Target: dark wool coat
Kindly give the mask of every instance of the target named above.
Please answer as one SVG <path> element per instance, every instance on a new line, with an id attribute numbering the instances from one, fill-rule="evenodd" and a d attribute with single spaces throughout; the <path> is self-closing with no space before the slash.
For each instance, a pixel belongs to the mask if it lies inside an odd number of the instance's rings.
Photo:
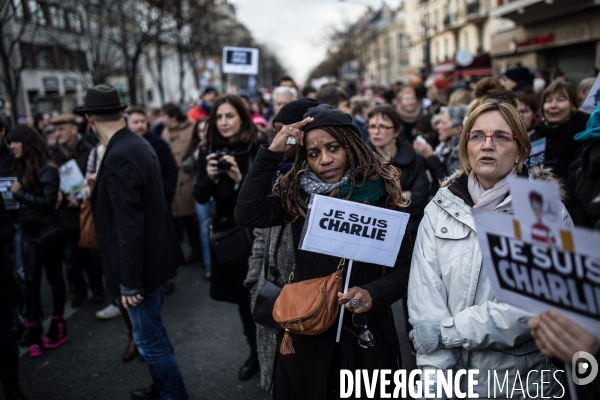
<path id="1" fill-rule="evenodd" d="M 11 176 L 10 173 L 14 161 L 14 157 L 9 147 L 8 141 L 7 141 L 5 136 L 0 141 L 0 177 L 7 177 Z"/>
<path id="2" fill-rule="evenodd" d="M 568 121 L 563 124 L 550 126 L 543 120 L 534 125 L 534 132 L 529 139 L 533 142 L 542 138 L 546 138 L 546 147 L 543 166 L 551 168 L 555 176 L 560 179 L 563 183 L 567 181 L 569 167 L 575 160 L 582 145 L 574 140 L 575 135 L 586 130 L 586 125 L 590 115 L 577 110 Z"/>
<path id="3" fill-rule="evenodd" d="M 161 171 L 162 182 L 164 194 L 168 205 L 170 205 L 175 195 L 178 175 L 178 166 L 167 142 L 159 136 L 151 132 L 149 132 L 142 136 L 150 143 L 158 158 Z"/>
<path id="4" fill-rule="evenodd" d="M 409 222 L 409 226 L 411 233 L 411 237 L 415 237 L 421 220 L 424 214 L 424 210 L 429 201 L 429 181 L 426 174 L 426 170 L 423 158 L 419 156 L 408 141 L 400 134 L 396 140 L 397 153 L 392 160 L 392 165 L 401 170 L 401 177 L 400 182 L 402 190 L 412 192 L 410 205 L 403 210 L 411 215 Z M 368 142 L 369 147 L 376 151 L 371 143 Z"/>
<path id="5" fill-rule="evenodd" d="M 80 170 L 84 177 L 87 169 L 87 162 L 92 146 L 86 141 L 78 138 L 78 142 L 76 146 L 74 154 L 71 158 L 67 158 L 60 150 L 57 144 L 50 147 L 50 151 L 54 160 L 59 167 L 74 158 Z M 79 207 L 73 208 L 66 208 L 66 199 L 64 199 L 61 207 L 61 211 L 63 215 L 65 225 L 68 230 L 79 231 L 80 227 L 79 215 L 80 211 Z"/>
<path id="6" fill-rule="evenodd" d="M 248 173 L 250 166 L 258 148 L 258 144 L 252 143 L 234 143 L 226 142 L 219 134 L 215 133 L 210 151 L 200 150 L 197 162 L 197 174 L 194 186 L 194 197 L 198 203 L 207 203 L 212 197 L 215 202 L 215 212 L 213 218 L 213 231 L 218 232 L 227 230 L 235 226 L 234 215 L 234 210 L 237 204 L 240 185 L 238 185 L 225 174 L 221 174 L 216 182 L 209 178 L 206 171 L 207 165 L 206 156 L 211 153 L 227 148 L 230 154 L 232 153 L 242 174 L 242 183 Z M 224 271 L 220 268 L 216 257 L 212 257 L 212 272 L 210 294 L 213 299 L 235 303 L 247 302 L 248 292 L 243 283 L 246 277 L 248 266 L 247 261 Z M 269 177 L 271 181 L 274 174 Z"/>
<path id="7" fill-rule="evenodd" d="M 0 318 L 11 316 L 13 307 L 17 306 L 18 294 L 18 288 L 13 275 L 13 270 L 7 257 L 4 251 L 0 251 Z M 0 250 L 10 244 L 15 234 L 16 230 L 11 218 L 8 213 L 5 206 L 4 200 L 0 196 Z"/>
<path id="8" fill-rule="evenodd" d="M 163 193 L 159 163 L 156 155 L 147 141 L 132 132 L 127 128 L 123 128 L 112 137 L 107 146 L 92 193 L 91 201 L 105 279 L 108 291 L 115 296 L 120 295 L 120 285 L 132 289 L 141 289 L 145 292 L 152 292 L 176 275 L 176 269 L 185 261 Z"/>
<path id="9" fill-rule="evenodd" d="M 406 295 L 412 249 L 410 233 L 407 228 L 394 268 L 359 262 L 354 263 L 348 287 L 360 286 L 372 295 L 372 307 L 368 314 L 368 327 L 377 342 L 373 348 L 363 349 L 358 345 L 356 336 L 343 328 L 339 347 L 335 342 L 337 323 L 321 335 L 309 336 L 291 335 L 296 354 L 282 355 L 277 351 L 274 391 L 274 399 L 325 399 L 327 395 L 327 383 L 336 348 L 340 349 L 343 356 L 342 368 L 353 370 L 360 369 L 384 369 L 397 370 L 401 365 L 398 339 L 389 305 Z M 279 197 L 270 194 L 271 180 L 283 155 L 269 151 L 266 147 L 261 147 L 241 191 L 235 214 L 236 222 L 243 226 L 257 228 L 282 225 L 286 216 Z M 305 218 L 298 218 L 292 225 L 296 264 L 295 282 L 329 275 L 336 270 L 340 258 L 306 251 L 298 250 Z M 345 312 L 343 326 L 355 333 L 361 333 L 351 322 L 351 313 Z M 385 207 L 385 196 L 374 205 Z M 278 347 L 282 337 L 280 332 Z M 380 393 L 378 388 L 376 396 Z M 339 386 L 339 381 L 334 384 Z"/>
<path id="10" fill-rule="evenodd" d="M 600 137 L 584 143 L 582 152 L 581 167 L 577 170 L 576 179 L 576 185 L 575 194 L 580 225 L 593 229 L 600 230 Z"/>

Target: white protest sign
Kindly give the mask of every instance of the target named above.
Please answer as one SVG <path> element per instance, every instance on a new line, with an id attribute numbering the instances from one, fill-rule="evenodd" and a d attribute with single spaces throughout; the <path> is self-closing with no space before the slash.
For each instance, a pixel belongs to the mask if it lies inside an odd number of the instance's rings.
<path id="1" fill-rule="evenodd" d="M 543 164 L 545 160 L 545 155 L 547 138 L 543 137 L 543 138 L 536 140 L 531 143 L 531 151 L 529 156 L 525 162 L 525 165 L 530 169 L 535 166 L 539 166 Z"/>
<path id="2" fill-rule="evenodd" d="M 364 204 L 318 195 L 312 195 L 309 205 L 308 214 L 301 240 L 300 249 L 370 263 L 393 267 L 395 263 L 408 221 L 409 214 Z"/>
<path id="3" fill-rule="evenodd" d="M 526 228 L 531 222 L 526 222 L 516 215 L 474 210 L 473 214 L 483 259 L 483 264 L 491 283 L 493 293 L 498 300 L 514 306 L 536 315 L 550 309 L 555 309 L 591 332 L 600 332 L 600 247 L 600 232 L 579 228 L 562 226 L 558 228 L 556 243 L 536 239 L 535 230 Z M 529 207 L 529 201 L 518 202 L 515 198 L 523 197 L 523 193 L 511 191 L 514 206 L 521 216 Z M 527 192 L 543 192 L 545 188 L 540 186 L 540 182 L 527 182 L 529 186 Z M 529 211 L 528 221 L 537 221 L 533 211 Z M 546 196 L 543 200 L 550 203 L 555 200 Z"/>
<path id="4" fill-rule="evenodd" d="M 254 75 L 258 74 L 259 50 L 255 48 L 227 47 L 223 47 L 222 68 L 222 72 L 230 74 L 239 74 Z"/>
<path id="5" fill-rule="evenodd" d="M 558 186 L 549 182 L 531 181 L 527 178 L 516 177 L 508 179 L 509 188 L 515 208 L 514 212 L 515 218 L 519 221 L 521 229 L 521 235 L 524 240 L 550 245 L 561 245 L 560 240 L 560 230 L 564 228 L 562 213 L 562 206 Z"/>
<path id="6" fill-rule="evenodd" d="M 13 182 L 17 181 L 17 177 L 0 177 L 0 192 L 3 198 L 5 205 L 6 209 L 18 209 L 20 206 L 19 202 L 15 198 L 13 192 L 10 190 L 13 184 Z"/>
<path id="7" fill-rule="evenodd" d="M 60 183 L 60 189 L 63 193 L 67 193 L 76 192 L 83 186 L 84 182 L 84 177 L 77 163 L 74 159 L 72 159 L 59 167 Z"/>
<path id="8" fill-rule="evenodd" d="M 600 102 L 600 97 L 599 99 L 597 95 L 600 88 L 600 74 L 599 74 L 587 96 L 581 106 L 579 110 L 585 111 L 589 113 L 593 113 L 595 111 L 596 107 Z"/>

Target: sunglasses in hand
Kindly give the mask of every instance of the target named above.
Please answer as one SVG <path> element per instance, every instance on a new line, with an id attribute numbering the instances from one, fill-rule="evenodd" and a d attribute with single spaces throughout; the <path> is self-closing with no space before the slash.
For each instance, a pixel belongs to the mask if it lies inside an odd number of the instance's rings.
<path id="1" fill-rule="evenodd" d="M 353 331 L 345 327 L 343 328 L 350 332 L 358 338 L 358 342 L 359 346 L 366 349 L 374 347 L 374 339 L 372 333 L 368 330 L 367 325 L 368 318 L 366 313 L 352 313 L 352 321 L 355 327 L 362 328 L 362 332 L 359 334 L 357 334 Z"/>

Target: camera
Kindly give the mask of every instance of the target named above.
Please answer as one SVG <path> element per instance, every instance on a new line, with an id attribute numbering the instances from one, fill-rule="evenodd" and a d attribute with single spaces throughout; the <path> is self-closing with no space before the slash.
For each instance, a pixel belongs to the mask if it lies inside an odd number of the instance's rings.
<path id="1" fill-rule="evenodd" d="M 216 151 L 215 153 L 215 157 L 214 157 L 217 161 L 218 162 L 217 167 L 218 171 L 221 172 L 226 172 L 230 170 L 231 168 L 231 164 L 227 162 L 224 158 L 224 156 L 229 154 L 228 150 L 229 149 L 225 148 L 224 149 Z"/>

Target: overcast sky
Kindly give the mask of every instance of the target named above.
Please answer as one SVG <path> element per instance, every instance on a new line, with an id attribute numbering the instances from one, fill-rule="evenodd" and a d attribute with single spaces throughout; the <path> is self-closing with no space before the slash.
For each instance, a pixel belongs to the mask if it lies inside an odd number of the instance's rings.
<path id="1" fill-rule="evenodd" d="M 327 39 L 334 27 L 340 28 L 348 21 L 355 22 L 370 4 L 375 10 L 383 4 L 383 0 L 347 0 L 343 2 L 336 0 L 230 0 L 236 7 L 238 19 L 247 26 L 256 40 L 261 43 L 269 45 L 276 53 L 279 59 L 288 70 L 294 79 L 303 83 L 312 69 L 321 62 L 324 58 L 327 47 Z M 401 0 L 386 0 L 387 5 L 394 8 L 398 6 Z"/>

